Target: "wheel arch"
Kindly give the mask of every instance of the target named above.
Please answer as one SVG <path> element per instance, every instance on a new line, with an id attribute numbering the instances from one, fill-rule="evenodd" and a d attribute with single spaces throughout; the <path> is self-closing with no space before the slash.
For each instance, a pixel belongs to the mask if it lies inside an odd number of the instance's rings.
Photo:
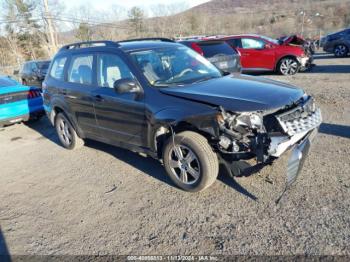
<path id="1" fill-rule="evenodd" d="M 208 126 L 208 129 L 204 129 L 199 127 L 195 124 L 187 120 L 182 120 L 175 123 L 163 123 L 159 125 L 156 129 L 153 134 L 153 142 L 154 150 L 158 158 L 161 159 L 165 144 L 168 139 L 173 135 L 186 131 L 191 131 L 197 133 L 201 135 L 207 139 L 209 143 L 212 141 L 215 134 L 214 128 Z M 210 127 L 213 130 L 209 130 Z"/>
<path id="2" fill-rule="evenodd" d="M 74 117 L 71 116 L 66 109 L 62 104 L 55 104 L 52 108 L 52 109 L 49 116 L 50 121 L 54 126 L 56 117 L 59 113 L 63 113 L 67 118 L 71 124 L 74 128 L 80 138 L 85 138 L 84 132 L 81 129 L 78 125 L 74 118 Z"/>
<path id="3" fill-rule="evenodd" d="M 274 71 L 277 71 L 278 69 L 278 67 L 280 63 L 282 60 L 283 59 L 287 58 L 291 58 L 295 59 L 298 63 L 299 64 L 300 64 L 298 60 L 296 55 L 290 54 L 286 55 L 284 55 L 278 59 L 275 65 Z"/>

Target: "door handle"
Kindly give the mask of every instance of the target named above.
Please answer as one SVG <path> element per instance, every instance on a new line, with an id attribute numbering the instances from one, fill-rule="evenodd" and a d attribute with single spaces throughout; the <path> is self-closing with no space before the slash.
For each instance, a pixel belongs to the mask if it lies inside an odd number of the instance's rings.
<path id="1" fill-rule="evenodd" d="M 100 95 L 95 95 L 95 100 L 99 102 L 105 101 L 104 100 L 104 98 Z"/>

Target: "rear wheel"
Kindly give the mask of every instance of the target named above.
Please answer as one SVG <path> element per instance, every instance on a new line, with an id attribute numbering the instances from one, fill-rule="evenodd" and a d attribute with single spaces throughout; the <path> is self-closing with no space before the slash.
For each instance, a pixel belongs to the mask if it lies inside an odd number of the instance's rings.
<path id="1" fill-rule="evenodd" d="M 60 141 L 63 147 L 64 147 L 71 150 L 79 148 L 83 146 L 84 144 L 84 140 L 79 137 L 76 132 L 72 125 L 65 115 L 62 113 L 58 113 L 55 119 L 55 127 Z"/>
<path id="2" fill-rule="evenodd" d="M 168 175 L 177 186 L 186 191 L 197 192 L 205 189 L 214 183 L 217 177 L 219 168 L 217 156 L 216 155 L 207 141 L 205 137 L 197 133 L 189 131 L 186 131 L 175 135 L 174 139 L 170 137 L 163 151 L 163 162 Z"/>
<path id="3" fill-rule="evenodd" d="M 281 60 L 278 65 L 278 72 L 283 75 L 294 75 L 299 71 L 300 67 L 298 62 L 295 58 L 289 57 L 281 59 Z"/>
<path id="4" fill-rule="evenodd" d="M 349 51 L 347 47 L 348 46 L 346 46 L 342 44 L 338 45 L 334 48 L 334 55 L 337 57 L 343 57 L 347 56 L 347 55 Z"/>

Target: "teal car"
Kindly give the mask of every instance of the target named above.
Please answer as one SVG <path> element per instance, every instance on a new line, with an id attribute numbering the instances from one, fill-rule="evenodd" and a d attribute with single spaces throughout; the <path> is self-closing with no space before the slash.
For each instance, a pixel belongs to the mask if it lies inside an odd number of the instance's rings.
<path id="1" fill-rule="evenodd" d="M 39 88 L 33 87 L 25 86 L 7 76 L 0 76 L 0 127 L 9 125 L 20 122 L 37 119 L 44 115 L 43 102 L 41 94 Z"/>

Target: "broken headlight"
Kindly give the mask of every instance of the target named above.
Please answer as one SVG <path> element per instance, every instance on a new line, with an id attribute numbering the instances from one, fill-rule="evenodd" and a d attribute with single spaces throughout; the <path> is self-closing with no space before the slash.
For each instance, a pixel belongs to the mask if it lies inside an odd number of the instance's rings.
<path id="1" fill-rule="evenodd" d="M 235 125 L 238 126 L 248 127 L 250 129 L 261 129 L 263 126 L 263 120 L 262 116 L 256 113 L 242 113 L 236 117 Z"/>

